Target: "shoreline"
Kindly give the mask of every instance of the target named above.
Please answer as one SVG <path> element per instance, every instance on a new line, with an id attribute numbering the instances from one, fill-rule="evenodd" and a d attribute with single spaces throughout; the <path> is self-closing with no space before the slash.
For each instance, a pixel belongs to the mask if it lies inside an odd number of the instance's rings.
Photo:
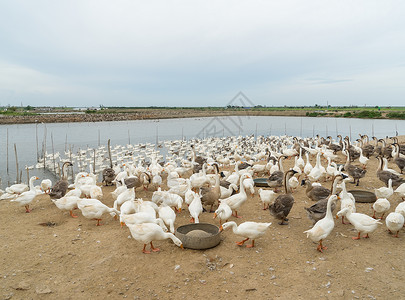
<path id="1" fill-rule="evenodd" d="M 49 114 L 40 114 L 23 116 L 15 115 L 0 115 L 0 125 L 21 124 L 52 123 L 94 122 L 126 121 L 135 120 L 168 119 L 181 118 L 217 117 L 230 116 L 266 116 L 317 117 L 312 115 L 306 110 L 274 110 L 270 111 L 254 110 L 210 110 L 188 109 L 140 109 L 135 111 L 125 112 L 89 113 L 75 114 L 65 114 L 61 113 Z M 336 118 L 344 118 L 343 113 L 339 114 L 334 112 L 323 114 L 319 114 L 318 117 Z M 381 118 L 374 119 L 384 119 L 393 120 L 392 118 L 387 118 L 383 111 Z M 374 118 L 360 118 L 363 119 L 372 119 Z M 347 119 L 356 118 L 352 116 Z"/>

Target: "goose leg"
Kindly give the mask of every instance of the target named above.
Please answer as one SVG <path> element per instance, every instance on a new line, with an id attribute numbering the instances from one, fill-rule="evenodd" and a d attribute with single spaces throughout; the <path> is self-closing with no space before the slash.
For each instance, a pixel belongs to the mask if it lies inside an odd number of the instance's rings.
<path id="1" fill-rule="evenodd" d="M 398 234 L 399 232 L 398 230 L 395 236 L 394 234 L 394 237 L 399 238 Z"/>
<path id="2" fill-rule="evenodd" d="M 236 242 L 237 245 L 241 246 L 250 238 L 247 238 L 239 242 Z"/>
<path id="3" fill-rule="evenodd" d="M 26 213 L 30 213 L 32 211 L 29 209 L 29 205 L 25 205 Z"/>
<path id="4" fill-rule="evenodd" d="M 358 232 L 358 236 L 356 237 L 352 237 L 353 240 L 359 240 L 360 238 L 360 232 Z"/>
<path id="5" fill-rule="evenodd" d="M 152 243 L 153 242 L 150 242 L 151 248 L 152 251 L 154 252 L 158 252 L 161 250 L 159 248 L 155 248 Z"/>
<path id="6" fill-rule="evenodd" d="M 383 213 L 379 219 L 383 220 L 384 214 L 386 213 Z"/>
<path id="7" fill-rule="evenodd" d="M 243 218 L 240 216 L 238 216 L 238 214 L 236 210 L 235 209 L 235 214 L 232 215 L 235 216 L 237 218 Z"/>
<path id="8" fill-rule="evenodd" d="M 374 210 L 373 209 L 374 212 L 372 218 L 376 219 L 375 213 L 377 212 Z"/>
<path id="9" fill-rule="evenodd" d="M 288 225 L 288 220 L 289 219 L 285 218 L 280 222 L 277 224 L 281 225 Z"/>
<path id="10" fill-rule="evenodd" d="M 146 254 L 150 254 L 151 252 L 146 250 L 146 245 L 145 243 L 142 251 L 142 252 Z"/>
<path id="11" fill-rule="evenodd" d="M 74 215 L 72 210 L 70 210 L 70 213 L 71 217 L 76 218 L 79 216 L 75 215 Z"/>
<path id="12" fill-rule="evenodd" d="M 323 250 L 326 250 L 328 247 L 322 245 L 322 238 L 319 242 L 319 246 L 318 244 L 317 250 L 322 253 L 323 253 Z"/>
<path id="13" fill-rule="evenodd" d="M 96 226 L 101 226 L 100 222 L 101 220 L 102 219 L 97 219 L 96 218 L 97 222 Z"/>
<path id="14" fill-rule="evenodd" d="M 248 248 L 253 248 L 254 246 L 254 241 L 253 239 L 251 244 L 246 246 Z"/>
<path id="15" fill-rule="evenodd" d="M 368 232 L 365 236 L 362 237 L 364 238 L 369 238 Z"/>
<path id="16" fill-rule="evenodd" d="M 196 222 L 195 221 L 194 217 L 191 217 L 189 222 L 192 223 Z"/>

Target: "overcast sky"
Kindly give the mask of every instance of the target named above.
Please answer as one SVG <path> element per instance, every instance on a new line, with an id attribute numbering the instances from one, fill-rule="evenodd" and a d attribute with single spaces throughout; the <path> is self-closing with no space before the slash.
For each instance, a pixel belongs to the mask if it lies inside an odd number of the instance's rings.
<path id="1" fill-rule="evenodd" d="M 112 0 L 1 0 L 0 5 L 0 105 L 68 106 L 225 106 L 240 90 L 256 105 L 278 106 L 287 105 L 405 105 L 405 1 L 338 0 L 334 1 L 294 0 L 265 1 L 155 0 L 148 1 Z"/>

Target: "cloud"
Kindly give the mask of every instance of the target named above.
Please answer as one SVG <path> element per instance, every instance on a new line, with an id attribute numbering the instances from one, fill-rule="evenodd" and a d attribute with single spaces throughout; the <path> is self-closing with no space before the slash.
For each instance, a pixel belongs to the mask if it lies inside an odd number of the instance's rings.
<path id="1" fill-rule="evenodd" d="M 10 78 L 1 83 L 1 93 L 10 101 L 24 97 L 24 101 L 32 105 L 38 103 L 54 105 L 67 103 L 93 105 L 114 103 L 121 105 L 217 105 L 221 101 L 225 103 L 241 90 L 264 104 L 281 103 L 312 104 L 314 98 L 321 97 L 323 92 L 329 92 L 332 84 L 342 89 L 335 95 L 343 95 L 355 102 L 359 93 L 365 95 L 375 87 L 366 84 L 377 81 L 368 76 L 378 76 L 380 86 L 396 90 L 389 93 L 395 103 L 404 96 L 402 89 L 377 74 L 389 75 L 402 61 L 405 45 L 405 21 L 401 13 L 405 7 L 405 3 L 394 1 L 377 2 L 361 1 L 300 1 L 296 0 L 278 1 L 165 1 L 95 0 L 91 1 L 8 0 L 0 2 L 0 37 L 2 44 L 0 59 L 4 67 L 2 72 L 11 72 Z M 404 81 L 404 73 L 395 71 L 395 75 Z M 369 93 L 368 98 L 378 101 L 376 94 Z M 357 92 L 354 87 L 364 89 Z"/>

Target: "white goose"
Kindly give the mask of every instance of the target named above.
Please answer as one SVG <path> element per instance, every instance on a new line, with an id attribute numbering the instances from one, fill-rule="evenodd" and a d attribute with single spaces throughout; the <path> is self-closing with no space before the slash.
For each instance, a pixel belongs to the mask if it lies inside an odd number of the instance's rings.
<path id="1" fill-rule="evenodd" d="M 337 195 L 330 195 L 327 204 L 327 209 L 325 217 L 321 219 L 317 222 L 315 224 L 310 230 L 304 231 L 310 239 L 315 242 L 319 242 L 317 249 L 318 251 L 322 252 L 328 248 L 324 246 L 323 247 L 322 242 L 332 231 L 335 225 L 333 218 L 331 209 L 332 203 L 337 201 Z"/>
<path id="2" fill-rule="evenodd" d="M 10 200 L 11 202 L 15 202 L 19 203 L 20 206 L 25 206 L 26 212 L 27 213 L 28 213 L 32 210 L 29 209 L 29 205 L 37 195 L 37 191 L 33 183 L 34 181 L 39 179 L 38 177 L 34 176 L 32 176 L 29 181 L 29 185 L 30 189 L 31 190 L 23 192 L 18 196 L 14 199 Z"/>
<path id="3" fill-rule="evenodd" d="M 109 213 L 112 217 L 117 217 L 120 213 L 117 209 L 108 207 L 100 201 L 96 199 L 85 199 L 79 198 L 77 201 L 78 208 L 80 209 L 84 217 L 97 220 L 97 226 L 100 226 L 101 216 L 105 213 Z"/>
<path id="4" fill-rule="evenodd" d="M 222 186 L 220 186 L 220 198 L 218 199 L 222 199 L 230 197 L 234 191 L 238 191 L 238 186 L 234 184 L 230 184 L 228 188 L 226 188 Z"/>
<path id="5" fill-rule="evenodd" d="M 203 211 L 203 207 L 202 205 L 200 196 L 198 194 L 194 193 L 192 202 L 190 204 L 188 208 L 191 216 L 190 222 L 193 223 L 199 223 L 199 216 Z"/>
<path id="6" fill-rule="evenodd" d="M 307 151 L 305 154 L 307 162 L 306 163 L 304 169 L 304 173 L 307 175 L 309 175 L 313 168 L 313 167 L 310 162 L 309 160 L 309 156 Z"/>
<path id="7" fill-rule="evenodd" d="M 391 212 L 386 218 L 386 225 L 390 233 L 392 233 L 396 232 L 397 233 L 393 236 L 398 238 L 398 234 L 401 229 L 403 228 L 405 219 L 403 215 L 400 213 L 395 212 Z"/>
<path id="8" fill-rule="evenodd" d="M 376 213 L 381 213 L 381 217 L 380 218 L 378 218 L 382 220 L 384 215 L 390 208 L 390 202 L 385 198 L 378 198 L 373 204 L 373 212 L 374 212 L 372 217 L 375 218 L 376 218 Z"/>
<path id="9" fill-rule="evenodd" d="M 241 207 L 242 204 L 246 202 L 247 198 L 247 195 L 243 184 L 243 180 L 249 177 L 250 177 L 250 175 L 245 173 L 240 178 L 240 192 L 227 198 L 221 200 L 221 203 L 226 202 L 235 212 L 234 216 L 238 218 L 238 214 L 237 210 Z"/>
<path id="10" fill-rule="evenodd" d="M 57 206 L 58 209 L 63 210 L 68 210 L 70 214 L 70 216 L 74 218 L 79 217 L 75 215 L 74 216 L 73 211 L 76 207 L 77 209 L 77 202 L 80 198 L 76 196 L 71 196 L 65 195 L 65 196 L 59 199 L 51 199 L 53 203 Z"/>
<path id="11" fill-rule="evenodd" d="M 202 169 L 202 174 L 194 174 L 190 177 L 191 185 L 195 192 L 198 192 L 196 191 L 210 181 L 206 174 L 206 163 L 204 163 Z"/>
<path id="12" fill-rule="evenodd" d="M 169 228 L 170 232 L 174 233 L 174 225 L 176 218 L 176 214 L 171 207 L 164 203 L 163 202 L 160 206 L 158 211 L 159 215 L 159 216 L 163 221 Z"/>
<path id="13" fill-rule="evenodd" d="M 388 199 L 393 195 L 394 191 L 392 185 L 392 179 L 389 179 L 388 182 L 388 187 L 386 187 L 384 186 L 377 189 L 375 189 L 375 194 L 377 198 L 384 198 Z"/>
<path id="14" fill-rule="evenodd" d="M 381 222 L 367 215 L 359 213 L 352 213 L 350 209 L 346 208 L 340 211 L 336 214 L 339 216 L 345 215 L 351 224 L 355 227 L 358 232 L 358 236 L 356 237 L 352 237 L 353 240 L 357 240 L 361 238 L 360 237 L 361 233 L 365 233 L 364 239 L 365 238 L 369 238 L 368 234 L 374 232 L 379 224 L 383 224 Z"/>
<path id="15" fill-rule="evenodd" d="M 214 220 L 217 216 L 219 219 L 220 227 L 222 223 L 222 221 L 228 222 L 228 219 L 231 217 L 232 213 L 232 209 L 224 202 L 220 204 L 214 214 Z"/>
<path id="16" fill-rule="evenodd" d="M 346 179 L 343 180 L 340 185 L 342 189 L 342 190 L 339 195 L 340 199 L 340 205 L 341 203 L 340 210 L 342 210 L 346 208 L 350 209 L 352 213 L 355 213 L 356 211 L 355 200 L 354 196 L 350 193 L 347 192 L 345 182 L 351 179 L 346 178 Z M 342 224 L 346 224 L 344 221 L 344 215 L 342 215 Z"/>
<path id="17" fill-rule="evenodd" d="M 142 252 L 146 254 L 150 254 L 150 251 L 146 251 L 146 245 L 150 242 L 152 252 L 157 252 L 161 250 L 154 247 L 152 242 L 156 240 L 164 240 L 170 238 L 174 242 L 177 247 L 183 248 L 181 240 L 177 238 L 174 234 L 167 232 L 166 234 L 163 230 L 159 225 L 152 223 L 144 223 L 142 224 L 129 224 L 127 225 L 130 230 L 132 236 L 136 241 L 141 241 L 144 245 Z"/>
<path id="18" fill-rule="evenodd" d="M 263 210 L 264 210 L 268 209 L 269 205 L 274 201 L 277 196 L 277 194 L 272 190 L 263 190 L 261 187 L 258 191 L 259 197 L 263 204 Z"/>
<path id="19" fill-rule="evenodd" d="M 324 176 L 326 172 L 325 168 L 321 165 L 320 157 L 320 153 L 318 153 L 316 159 L 316 164 L 314 168 L 312 169 L 308 175 L 308 178 L 312 181 L 318 181 L 322 177 Z"/>
<path id="20" fill-rule="evenodd" d="M 241 236 L 245 237 L 245 239 L 239 242 L 236 242 L 237 245 L 242 246 L 247 240 L 251 239 L 252 241 L 253 242 L 245 247 L 250 248 L 254 247 L 255 238 L 256 239 L 264 235 L 267 229 L 270 227 L 271 223 L 246 222 L 242 223 L 238 226 L 234 221 L 224 223 L 220 228 L 220 231 L 224 230 L 230 227 L 231 227 L 234 233 Z"/>

